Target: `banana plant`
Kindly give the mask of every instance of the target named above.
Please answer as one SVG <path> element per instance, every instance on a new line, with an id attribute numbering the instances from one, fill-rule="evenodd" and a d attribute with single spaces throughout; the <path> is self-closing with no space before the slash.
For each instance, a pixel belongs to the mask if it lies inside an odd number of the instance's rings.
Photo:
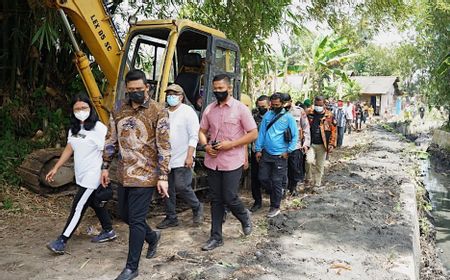
<path id="1" fill-rule="evenodd" d="M 308 45 L 296 46 L 296 50 L 290 56 L 286 56 L 283 62 L 286 66 L 285 74 L 299 73 L 305 75 L 304 83 L 310 85 L 311 90 L 310 95 L 320 95 L 324 93 L 324 85 L 339 80 L 346 84 L 352 83 L 345 71 L 344 66 L 349 60 L 358 54 L 349 53 L 348 43 L 346 39 L 341 37 L 335 38 L 328 36 L 320 36 L 313 39 L 312 43 Z M 282 53 L 288 53 L 286 50 Z M 305 40 L 307 44 L 309 40 Z"/>

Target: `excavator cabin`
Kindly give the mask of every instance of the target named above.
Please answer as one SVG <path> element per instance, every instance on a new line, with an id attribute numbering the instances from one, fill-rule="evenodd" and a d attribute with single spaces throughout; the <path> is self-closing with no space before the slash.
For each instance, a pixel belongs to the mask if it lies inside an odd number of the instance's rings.
<path id="1" fill-rule="evenodd" d="M 131 26 L 123 48 L 116 92 L 116 102 L 124 98 L 125 91 L 124 76 L 128 69 L 138 69 L 146 72 L 152 98 L 160 102 L 165 102 L 165 90 L 167 86 L 173 83 L 179 84 L 184 90 L 186 95 L 186 102 L 191 105 L 200 113 L 209 104 L 215 100 L 212 91 L 212 79 L 216 74 L 227 73 L 231 78 L 233 86 L 233 96 L 239 100 L 240 77 L 239 48 L 234 42 L 227 40 L 222 32 L 207 27 L 187 20 L 153 20 L 139 22 Z"/>

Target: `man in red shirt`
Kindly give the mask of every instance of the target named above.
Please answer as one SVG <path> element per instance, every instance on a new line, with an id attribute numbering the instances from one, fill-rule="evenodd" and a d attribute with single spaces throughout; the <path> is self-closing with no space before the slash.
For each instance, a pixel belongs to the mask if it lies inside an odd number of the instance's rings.
<path id="1" fill-rule="evenodd" d="M 246 147 L 257 138 L 257 126 L 250 112 L 246 106 L 232 97 L 232 88 L 230 77 L 224 73 L 213 77 L 213 87 L 214 95 L 217 101 L 210 104 L 203 113 L 200 125 L 199 141 L 206 152 L 204 164 L 208 169 L 208 179 L 211 195 L 211 213 L 212 221 L 210 238 L 202 248 L 205 252 L 223 245 L 222 232 L 222 222 L 226 206 L 241 223 L 245 235 L 250 235 L 252 228 L 249 211 L 245 208 L 238 195 L 239 184 L 246 155 Z"/>

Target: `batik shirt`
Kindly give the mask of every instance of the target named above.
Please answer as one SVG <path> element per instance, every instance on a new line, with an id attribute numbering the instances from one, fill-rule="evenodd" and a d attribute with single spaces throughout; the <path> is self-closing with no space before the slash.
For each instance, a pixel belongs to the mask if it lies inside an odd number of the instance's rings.
<path id="1" fill-rule="evenodd" d="M 135 109 L 131 106 L 130 102 L 125 101 L 110 113 L 110 119 L 103 157 L 104 162 L 111 162 L 117 152 L 119 160 L 117 171 L 117 176 L 119 183 L 126 187 L 152 187 L 156 186 L 158 180 L 166 180 L 169 172 L 170 151 L 169 132 L 169 122 L 167 110 L 161 105 L 150 99 Z"/>

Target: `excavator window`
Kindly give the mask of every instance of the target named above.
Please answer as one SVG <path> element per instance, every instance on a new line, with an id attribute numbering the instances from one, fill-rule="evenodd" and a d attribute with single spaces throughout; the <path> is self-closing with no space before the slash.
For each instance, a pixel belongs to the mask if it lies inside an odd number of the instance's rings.
<path id="1" fill-rule="evenodd" d="M 129 54 L 129 58 L 131 61 L 131 69 L 139 69 L 143 71 L 147 74 L 147 78 L 151 81 L 159 81 L 161 73 L 164 53 L 166 47 L 166 43 L 165 41 L 143 35 L 137 35 L 132 41 Z"/>
<path id="2" fill-rule="evenodd" d="M 167 44 L 167 39 L 169 32 L 168 30 L 158 29 L 153 30 L 149 30 L 145 33 L 134 35 L 129 42 L 128 46 L 126 48 L 127 67 L 122 69 L 121 70 L 121 75 L 126 75 L 126 69 L 138 69 L 146 73 L 147 80 L 151 87 L 150 92 L 153 99 L 159 81 L 160 81 L 163 69 L 164 60 Z M 116 101 L 124 98 L 125 85 L 124 84 L 123 79 L 119 79 L 119 83 Z M 175 73 L 171 73 L 172 78 Z M 173 67 L 171 72 L 174 72 Z"/>
<path id="3" fill-rule="evenodd" d="M 187 98 L 186 102 L 199 112 L 202 110 L 202 102 L 203 94 L 205 91 L 205 74 L 207 74 L 206 63 L 208 55 L 208 49 L 211 39 L 211 35 L 189 28 L 185 28 L 180 35 L 177 44 L 177 59 L 179 67 L 177 75 L 175 79 L 175 83 L 179 84 L 184 90 Z"/>

